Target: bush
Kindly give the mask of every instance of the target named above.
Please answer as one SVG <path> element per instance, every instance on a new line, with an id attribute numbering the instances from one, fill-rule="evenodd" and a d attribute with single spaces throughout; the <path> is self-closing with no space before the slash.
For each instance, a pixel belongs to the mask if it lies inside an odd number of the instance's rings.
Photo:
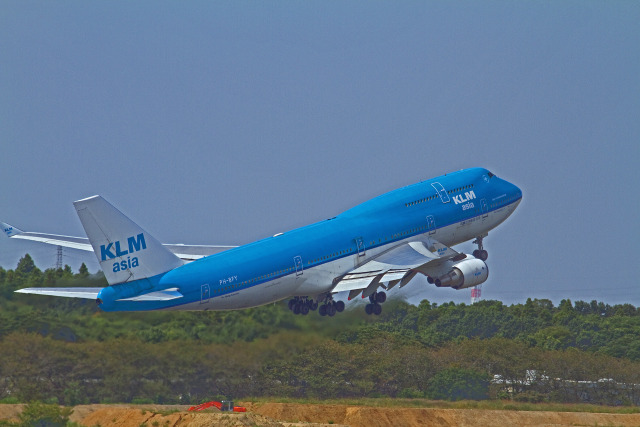
<path id="1" fill-rule="evenodd" d="M 545 396 L 539 392 L 533 391 L 527 391 L 516 394 L 513 399 L 518 402 L 539 403 L 545 401 Z"/>
<path id="2" fill-rule="evenodd" d="M 443 370 L 437 373 L 429 382 L 429 387 L 427 392 L 427 396 L 432 399 L 453 400 L 466 400 L 464 399 L 477 400 L 488 399 L 489 393 L 490 378 L 487 373 L 471 369 L 452 367 Z"/>
<path id="3" fill-rule="evenodd" d="M 21 426 L 40 427 L 61 427 L 66 425 L 73 410 L 70 408 L 61 407 L 57 405 L 40 403 L 41 402 L 32 402 L 25 406 L 19 417 Z"/>

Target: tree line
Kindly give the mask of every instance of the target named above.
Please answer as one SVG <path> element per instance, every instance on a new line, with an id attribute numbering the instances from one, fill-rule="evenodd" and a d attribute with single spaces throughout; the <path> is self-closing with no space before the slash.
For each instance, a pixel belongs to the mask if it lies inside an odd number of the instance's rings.
<path id="1" fill-rule="evenodd" d="M 332 318 L 316 316 L 293 316 L 284 302 L 243 311 L 205 312 L 102 313 L 92 301 L 14 294 L 13 290 L 27 286 L 107 286 L 102 275 L 90 275 L 84 267 L 76 274 L 69 268 L 40 271 L 27 254 L 13 271 L 0 269 L 0 401 L 42 400 L 69 405 L 95 402 L 194 403 L 219 397 L 240 398 L 266 396 L 324 398 L 368 397 L 425 397 L 437 399 L 475 399 L 504 398 L 529 401 L 582 402 L 640 405 L 640 310 L 629 304 L 611 306 L 601 302 L 563 301 L 556 307 L 548 300 L 529 300 L 525 303 L 507 306 L 497 301 L 482 301 L 473 305 L 448 303 L 439 305 L 425 300 L 416 307 L 401 301 L 388 301 L 380 317 L 366 316 L 360 306 Z"/>

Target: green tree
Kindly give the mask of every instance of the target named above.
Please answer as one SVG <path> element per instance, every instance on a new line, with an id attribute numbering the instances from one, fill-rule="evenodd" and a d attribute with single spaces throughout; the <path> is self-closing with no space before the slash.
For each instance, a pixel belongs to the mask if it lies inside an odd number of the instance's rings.
<path id="1" fill-rule="evenodd" d="M 467 399 L 476 400 L 487 399 L 489 395 L 490 376 L 486 372 L 470 369 L 455 367 L 450 367 L 439 372 L 429 381 L 429 388 L 427 394 L 429 398 L 434 399 L 459 400 Z"/>
<path id="2" fill-rule="evenodd" d="M 20 259 L 17 266 L 16 271 L 22 273 L 27 274 L 33 271 L 36 267 L 34 262 L 31 256 L 27 253 L 25 256 Z"/>
<path id="3" fill-rule="evenodd" d="M 82 277 L 86 277 L 90 274 L 89 273 L 88 269 L 85 263 L 83 262 L 80 267 L 79 270 L 79 276 Z"/>

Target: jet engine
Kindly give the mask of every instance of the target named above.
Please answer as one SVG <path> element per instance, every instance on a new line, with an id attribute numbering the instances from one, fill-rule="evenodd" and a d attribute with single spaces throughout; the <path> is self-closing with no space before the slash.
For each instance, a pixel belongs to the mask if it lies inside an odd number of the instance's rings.
<path id="1" fill-rule="evenodd" d="M 484 261 L 476 258 L 472 258 L 460 262 L 453 266 L 452 270 L 434 280 L 435 285 L 439 287 L 451 287 L 455 289 L 462 289 L 479 285 L 486 281 L 488 277 L 488 267 Z"/>

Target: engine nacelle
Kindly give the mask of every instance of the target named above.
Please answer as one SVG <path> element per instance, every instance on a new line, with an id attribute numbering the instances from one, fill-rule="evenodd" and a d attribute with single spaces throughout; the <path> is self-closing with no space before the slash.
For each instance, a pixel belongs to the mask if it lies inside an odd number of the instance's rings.
<path id="1" fill-rule="evenodd" d="M 486 281 L 488 277 L 488 267 L 484 261 L 476 258 L 470 258 L 462 261 L 455 265 L 450 272 L 434 280 L 435 285 L 439 287 L 451 287 L 455 289 L 461 289 L 476 286 Z"/>

